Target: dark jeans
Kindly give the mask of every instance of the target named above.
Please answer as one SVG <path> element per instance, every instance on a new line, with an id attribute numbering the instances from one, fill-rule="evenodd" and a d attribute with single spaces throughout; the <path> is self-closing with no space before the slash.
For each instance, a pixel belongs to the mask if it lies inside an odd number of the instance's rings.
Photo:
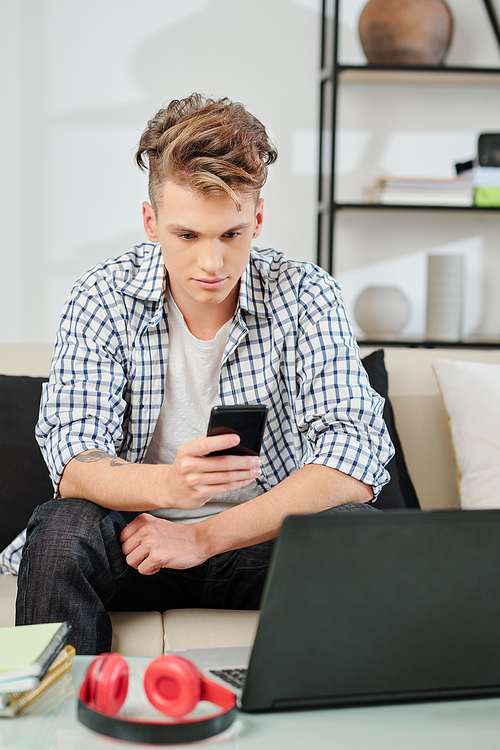
<path id="1" fill-rule="evenodd" d="M 96 654 L 111 650 L 112 629 L 108 611 L 160 611 L 181 608 L 258 609 L 274 544 L 274 540 L 214 556 L 201 565 L 186 570 L 164 569 L 151 576 L 143 576 L 127 565 L 118 538 L 121 530 L 138 514 L 112 511 L 82 499 L 51 500 L 36 508 L 30 520 L 19 573 L 16 618 L 17 625 L 68 620 L 73 626 L 70 641 L 79 654 Z M 352 504 L 332 509 L 325 513 L 352 512 L 378 512 L 370 506 Z"/>

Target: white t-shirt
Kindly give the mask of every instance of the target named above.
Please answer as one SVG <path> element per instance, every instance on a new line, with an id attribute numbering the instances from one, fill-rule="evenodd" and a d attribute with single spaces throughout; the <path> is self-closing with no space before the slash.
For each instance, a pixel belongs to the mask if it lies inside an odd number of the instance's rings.
<path id="1" fill-rule="evenodd" d="M 232 320 L 228 321 L 217 333 L 214 339 L 207 341 L 198 339 L 191 334 L 178 307 L 167 289 L 166 301 L 169 325 L 169 338 L 168 359 L 163 406 L 145 457 L 145 463 L 159 463 L 172 464 L 181 445 L 189 440 L 193 440 L 206 433 L 210 412 L 213 406 L 219 403 L 218 392 L 219 373 L 223 354 Z M 190 511 L 172 508 L 151 511 L 154 515 L 176 521 L 187 523 L 202 520 L 259 495 L 262 491 L 255 481 L 242 489 L 214 497 L 199 509 Z"/>

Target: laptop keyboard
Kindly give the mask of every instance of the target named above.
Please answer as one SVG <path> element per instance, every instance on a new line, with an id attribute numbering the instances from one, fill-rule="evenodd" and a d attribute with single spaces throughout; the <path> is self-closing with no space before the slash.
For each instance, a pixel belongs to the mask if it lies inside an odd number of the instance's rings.
<path id="1" fill-rule="evenodd" d="M 231 669 L 210 670 L 211 673 L 224 680 L 236 688 L 243 688 L 247 673 L 247 668 L 233 668 Z"/>

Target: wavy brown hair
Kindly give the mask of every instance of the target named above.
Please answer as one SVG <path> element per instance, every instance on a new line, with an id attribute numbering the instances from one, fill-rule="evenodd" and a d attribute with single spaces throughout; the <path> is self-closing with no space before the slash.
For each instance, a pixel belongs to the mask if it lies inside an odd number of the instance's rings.
<path id="1" fill-rule="evenodd" d="M 226 98 L 214 99 L 195 93 L 185 99 L 172 101 L 166 108 L 160 110 L 148 124 L 141 137 L 135 158 L 139 167 L 146 172 L 149 167 L 149 194 L 151 203 L 156 215 L 161 204 L 163 184 L 169 178 L 190 188 L 207 195 L 226 194 L 241 208 L 240 196 L 253 196 L 257 198 L 267 178 L 268 168 L 277 158 L 277 151 L 270 140 L 262 123 L 245 109 L 242 104 L 233 102 Z"/>

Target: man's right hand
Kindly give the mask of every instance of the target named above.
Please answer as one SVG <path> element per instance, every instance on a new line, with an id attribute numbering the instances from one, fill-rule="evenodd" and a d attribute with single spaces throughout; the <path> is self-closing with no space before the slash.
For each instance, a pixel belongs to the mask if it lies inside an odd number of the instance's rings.
<path id="1" fill-rule="evenodd" d="M 235 455 L 209 456 L 210 453 L 234 447 L 241 441 L 237 434 L 225 434 L 215 436 L 201 436 L 197 440 L 184 443 L 179 449 L 173 463 L 169 468 L 167 483 L 169 498 L 173 500 L 173 505 L 165 506 L 187 509 L 199 508 L 214 496 L 239 489 L 249 484 L 261 474 L 261 460 L 254 456 L 239 456 Z"/>
<path id="2" fill-rule="evenodd" d="M 251 483 L 261 473 L 260 459 L 256 457 L 232 455 L 212 456 L 207 454 L 237 446 L 240 436 L 233 434 L 202 436 L 181 446 L 172 465 L 158 464 L 133 464 L 97 449 L 83 452 L 72 459 L 65 468 L 59 486 L 60 496 L 85 498 L 101 506 L 118 510 L 143 511 L 170 507 L 191 510 L 201 507 L 214 496 L 241 488 Z"/>

